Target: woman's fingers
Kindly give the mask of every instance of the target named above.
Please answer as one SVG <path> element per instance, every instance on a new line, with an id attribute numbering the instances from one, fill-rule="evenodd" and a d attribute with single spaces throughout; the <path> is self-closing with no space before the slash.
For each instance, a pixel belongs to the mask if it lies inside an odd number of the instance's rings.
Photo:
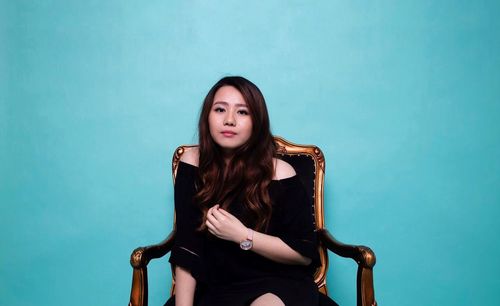
<path id="1" fill-rule="evenodd" d="M 234 216 L 225 210 L 221 208 L 220 208 L 216 210 L 218 211 L 216 212 L 220 212 L 218 213 L 225 217 L 229 217 L 227 218 Z"/>
<path id="2" fill-rule="evenodd" d="M 207 216 L 206 223 L 205 223 L 209 231 L 210 232 L 216 236 L 220 236 L 220 230 L 221 224 L 220 219 L 225 217 L 217 211 L 219 206 L 220 205 L 216 204 L 207 211 Z"/>
<path id="3" fill-rule="evenodd" d="M 221 213 L 221 209 L 213 209 L 211 213 L 212 213 L 212 217 L 213 216 L 219 221 L 223 221 L 225 217 L 224 214 Z"/>
<path id="4" fill-rule="evenodd" d="M 215 227 L 217 227 L 219 224 L 219 222 L 216 217 L 212 214 L 207 214 L 207 222 L 209 222 Z"/>
<path id="5" fill-rule="evenodd" d="M 217 229 L 213 224 L 213 223 L 208 220 L 207 219 L 206 223 L 205 223 L 210 233 L 211 233 L 215 235 L 217 234 Z"/>
<path id="6" fill-rule="evenodd" d="M 218 238 L 230 241 L 239 242 L 241 238 L 247 233 L 247 228 L 234 216 L 229 212 L 219 207 L 219 205 L 215 205 L 207 211 L 206 224 L 209 232 Z"/>
<path id="7" fill-rule="evenodd" d="M 218 210 L 219 209 L 219 205 L 217 204 L 213 206 L 207 211 L 207 217 L 210 216 L 214 216 L 217 220 L 217 216 L 215 214 Z"/>

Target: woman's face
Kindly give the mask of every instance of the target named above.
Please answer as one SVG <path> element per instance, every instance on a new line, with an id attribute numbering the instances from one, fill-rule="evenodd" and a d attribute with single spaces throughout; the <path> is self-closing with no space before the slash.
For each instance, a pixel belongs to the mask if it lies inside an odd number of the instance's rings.
<path id="1" fill-rule="evenodd" d="M 230 153 L 248 141 L 252 132 L 252 122 L 248 107 L 241 93 L 235 88 L 231 86 L 223 86 L 216 91 L 208 119 L 210 134 L 213 139 L 226 153 Z"/>

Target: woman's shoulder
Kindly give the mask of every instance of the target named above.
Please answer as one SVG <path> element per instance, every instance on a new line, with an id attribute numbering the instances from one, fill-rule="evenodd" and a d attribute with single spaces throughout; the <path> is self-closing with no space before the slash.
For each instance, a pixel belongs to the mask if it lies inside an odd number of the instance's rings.
<path id="1" fill-rule="evenodd" d="M 198 167 L 199 163 L 199 147 L 197 146 L 188 146 L 190 147 L 185 147 L 184 150 L 183 154 L 181 156 L 180 161 L 184 162 L 193 166 Z"/>
<path id="2" fill-rule="evenodd" d="M 273 161 L 275 170 L 274 173 L 274 180 L 281 180 L 286 179 L 292 177 L 296 175 L 296 173 L 293 167 L 288 163 L 287 162 L 280 159 L 275 158 Z"/>

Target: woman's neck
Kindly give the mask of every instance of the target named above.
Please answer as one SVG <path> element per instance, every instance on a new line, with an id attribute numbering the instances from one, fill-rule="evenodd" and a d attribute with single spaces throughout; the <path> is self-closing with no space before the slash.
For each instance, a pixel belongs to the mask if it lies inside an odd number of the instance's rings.
<path id="1" fill-rule="evenodd" d="M 234 156 L 234 151 L 232 150 L 223 150 L 223 157 L 222 155 L 225 165 L 227 166 L 230 162 Z"/>

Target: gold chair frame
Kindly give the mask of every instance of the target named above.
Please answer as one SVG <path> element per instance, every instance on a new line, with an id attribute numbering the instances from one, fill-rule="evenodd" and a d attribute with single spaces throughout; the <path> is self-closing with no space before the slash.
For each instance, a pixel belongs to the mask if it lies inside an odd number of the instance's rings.
<path id="1" fill-rule="evenodd" d="M 357 306 L 376 306 L 373 281 L 373 268 L 376 262 L 375 254 L 371 249 L 365 246 L 344 244 L 336 240 L 324 226 L 324 189 L 325 161 L 323 153 L 316 145 L 298 145 L 276 136 L 275 141 L 277 145 L 278 156 L 306 155 L 314 161 L 315 172 L 314 187 L 314 213 L 319 244 L 321 264 L 315 274 L 315 280 L 319 291 L 327 295 L 326 274 L 328 267 L 327 249 L 339 256 L 352 259 L 358 264 L 357 277 Z M 175 228 L 165 240 L 158 244 L 144 247 L 137 248 L 132 252 L 130 262 L 133 268 L 132 286 L 129 306 L 148 306 L 148 291 L 147 266 L 150 260 L 163 257 L 172 249 L 175 237 Z M 174 154 L 172 164 L 172 172 L 174 183 L 176 177 L 178 165 L 183 152 L 197 146 L 191 145 L 185 145 L 177 148 Z M 175 280 L 170 293 L 173 294 L 175 289 Z"/>

